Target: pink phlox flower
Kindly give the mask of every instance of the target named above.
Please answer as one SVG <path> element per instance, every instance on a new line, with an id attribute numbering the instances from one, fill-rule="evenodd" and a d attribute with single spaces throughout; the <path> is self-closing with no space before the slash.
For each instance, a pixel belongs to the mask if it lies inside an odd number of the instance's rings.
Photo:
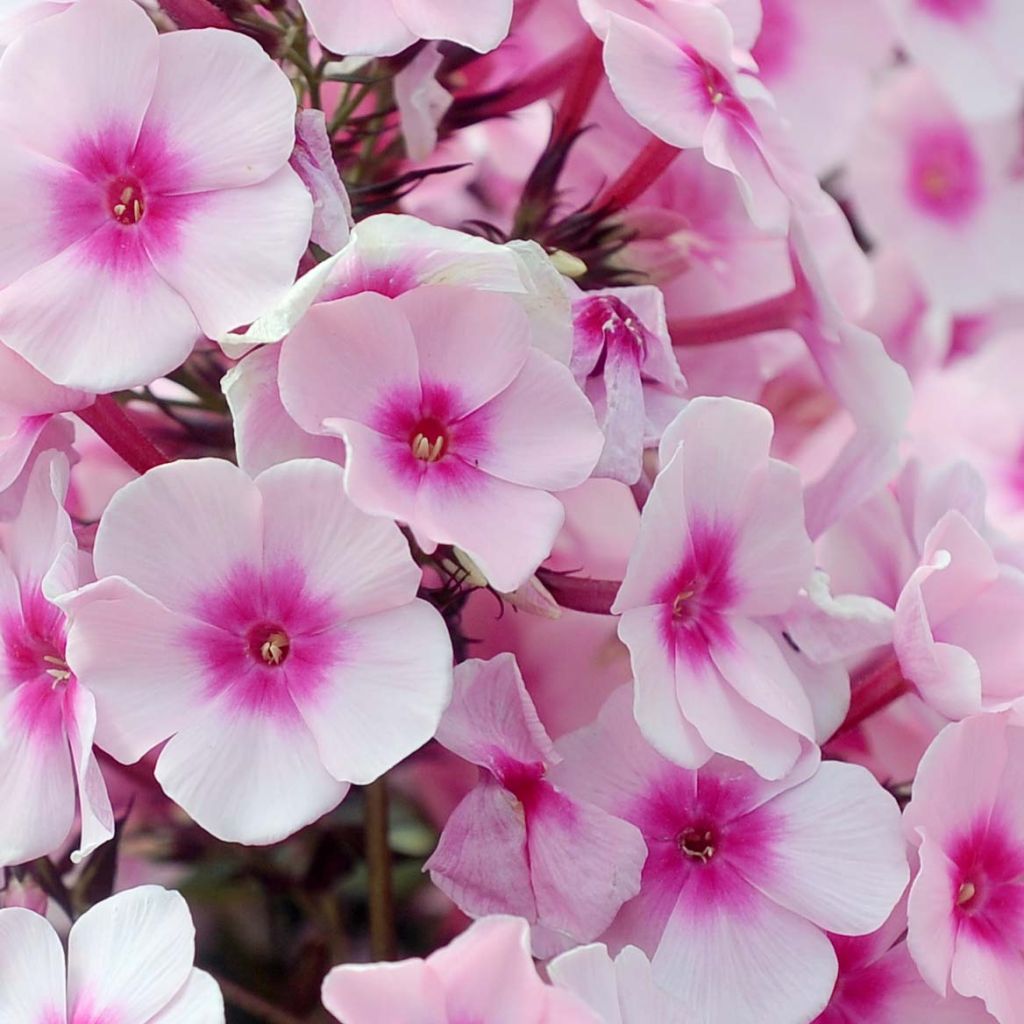
<path id="1" fill-rule="evenodd" d="M 674 405 L 681 407 L 682 401 L 670 402 L 685 393 L 686 384 L 668 336 L 662 293 L 651 285 L 585 292 L 573 302 L 574 346 L 570 369 L 595 406 L 606 439 L 594 474 L 632 485 L 641 478 L 644 448 L 656 446 L 669 421 L 651 422 Z M 659 403 L 646 401 L 651 392 L 659 392 L 667 399 Z"/>
<path id="2" fill-rule="evenodd" d="M 572 349 L 570 299 L 562 278 L 538 243 L 521 241 L 500 245 L 462 232 L 436 226 L 409 215 L 379 214 L 358 222 L 345 248 L 301 277 L 284 298 L 242 332 L 229 332 L 219 339 L 227 354 L 237 358 L 257 345 L 281 342 L 313 305 L 369 291 L 392 298 L 423 285 L 453 285 L 515 296 L 534 324 L 534 345 L 568 365 Z"/>
<path id="3" fill-rule="evenodd" d="M 999 298 L 1020 297 L 1024 291 L 1015 263 L 1019 240 L 1024 232 L 1024 186 L 1019 171 L 1020 146 L 1015 115 L 973 123 L 960 116 L 926 72 L 919 68 L 905 67 L 894 72 L 878 92 L 871 115 L 864 124 L 849 164 L 850 189 L 857 218 L 872 240 L 897 248 L 911 263 L 931 301 L 955 312 L 974 313 L 983 311 Z"/>
<path id="4" fill-rule="evenodd" d="M 353 503 L 371 514 L 388 516 L 409 525 L 427 551 L 441 543 L 463 549 L 497 589 L 510 592 L 523 583 L 550 552 L 565 515 L 553 492 L 575 487 L 589 477 L 604 443 L 591 406 L 566 367 L 532 345 L 531 321 L 514 298 L 480 290 L 451 287 L 422 287 L 390 299 L 372 292 L 314 305 L 284 342 L 279 379 L 282 400 L 291 417 L 306 431 L 344 438 L 346 446 L 345 487 Z"/>
<path id="5" fill-rule="evenodd" d="M 32 466 L 20 511 L 4 532 L 0 568 L 0 799 L 5 809 L 0 821 L 0 865 L 20 864 L 61 850 L 74 827 L 77 808 L 82 836 L 72 857 L 76 862 L 113 836 L 113 815 L 106 787 L 92 746 L 97 721 L 94 697 L 70 667 L 66 657 L 67 618 L 63 599 L 89 578 L 80 558 L 70 518 L 62 505 L 68 488 L 68 461 L 62 453 L 40 453 Z"/>
<path id="6" fill-rule="evenodd" d="M 451 693 L 451 645 L 443 621 L 434 609 L 416 598 L 421 573 L 409 555 L 407 543 L 393 522 L 366 516 L 345 499 L 341 468 L 321 460 L 297 460 L 274 467 L 253 480 L 225 460 L 203 459 L 160 466 L 120 489 L 103 514 L 93 549 L 98 582 L 75 595 L 67 661 L 97 696 L 97 744 L 121 763 L 133 763 L 164 740 L 154 774 L 166 793 L 207 830 L 225 840 L 261 845 L 282 839 L 337 806 L 353 783 L 368 784 L 432 737 Z"/>
<path id="7" fill-rule="evenodd" d="M 643 511 L 639 536 L 612 611 L 620 614 L 619 635 L 629 649 L 636 685 L 636 716 L 644 735 L 668 758 L 696 768 L 717 751 L 746 762 L 769 779 L 787 775 L 816 734 L 807 695 L 778 647 L 783 638 L 763 620 L 785 614 L 809 580 L 814 566 L 813 551 L 803 523 L 802 487 L 796 470 L 768 456 L 773 426 L 770 414 L 761 407 L 729 398 L 694 398 L 662 438 L 660 471 Z"/>
<path id="8" fill-rule="evenodd" d="M 301 0 L 301 4 L 319 40 L 333 52 L 349 55 L 384 56 L 396 54 L 412 45 L 419 39 L 450 40 L 482 53 L 495 49 L 508 34 L 513 11 L 513 0 L 378 0 L 369 8 L 360 0 Z"/>
<path id="9" fill-rule="evenodd" d="M 882 0 L 900 40 L 914 62 L 928 70 L 959 109 L 971 120 L 979 121 L 1017 113 L 1024 74 L 1019 58 L 1024 41 L 1024 10 L 1016 0 Z"/>
<path id="10" fill-rule="evenodd" d="M 594 944 L 580 947 L 563 954 L 548 964 L 548 973 L 555 984 L 579 996 L 598 1014 L 603 1024 L 689 1024 L 694 1018 L 680 1001 L 654 982 L 650 962 L 642 951 L 633 946 L 626 946 L 613 960 L 604 945 Z"/>
<path id="11" fill-rule="evenodd" d="M 999 1024 L 1018 1024 L 1024 1011 L 1024 973 L 1019 969 L 1024 951 L 1024 843 L 1021 775 L 1024 770 L 1024 724 L 1018 715 L 1010 712 L 972 717 L 944 728 L 922 759 L 914 785 L 913 798 L 905 813 L 906 834 L 918 848 L 920 868 L 910 890 L 908 948 L 926 982 L 942 996 L 951 990 L 963 996 L 980 998 Z"/>
<path id="12" fill-rule="evenodd" d="M 422 959 L 409 959 L 397 963 L 347 964 L 333 968 L 323 984 L 323 1003 L 340 1024 L 463 1024 L 470 1021 L 492 1021 L 496 1024 L 602 1024 L 599 1018 L 571 993 L 543 984 L 531 960 L 528 923 L 514 917 L 492 916 L 477 921 L 445 947 Z"/>
<path id="13" fill-rule="evenodd" d="M 480 766 L 480 782 L 449 817 L 435 851 L 425 866 L 433 881 L 467 914 L 477 917 L 492 913 L 508 913 L 525 918 L 533 927 L 533 951 L 540 957 L 595 938 L 608 927 L 624 901 L 638 894 L 646 847 L 637 828 L 592 805 L 566 796 L 547 780 L 548 771 L 559 759 L 528 694 L 513 655 L 501 654 L 489 661 L 472 659 L 456 667 L 454 699 L 438 730 L 437 740 L 454 753 Z"/>
<path id="14" fill-rule="evenodd" d="M 649 847 L 639 894 L 625 905 L 604 938 L 612 954 L 633 944 L 650 956 L 654 981 L 681 1000 L 699 1024 L 762 1024 L 767 1020 L 809 1020 L 826 1007 L 837 975 L 837 959 L 826 932 L 859 936 L 884 924 L 902 894 L 909 876 L 897 802 L 861 767 L 820 760 L 812 749 L 779 781 L 767 782 L 746 766 L 718 756 L 694 772 L 665 761 L 644 739 L 631 715 L 629 686 L 612 694 L 593 725 L 562 738 L 557 746 L 564 759 L 551 772 L 554 782 L 579 799 L 590 800 L 639 827 Z"/>
<path id="15" fill-rule="evenodd" d="M 182 363 L 202 333 L 215 338 L 259 315 L 285 294 L 309 240 L 312 203 L 298 176 L 287 166 L 294 142 L 295 97 L 287 77 L 253 40 L 239 33 L 217 30 L 181 31 L 160 35 L 147 13 L 131 0 L 80 0 L 65 12 L 27 28 L 0 58 L 0 216 L 5 226 L 0 255 L 0 338 L 53 381 L 98 392 L 148 383 Z"/>
<path id="16" fill-rule="evenodd" d="M 614 93 L 629 114 L 663 141 L 683 149 L 702 149 L 708 162 L 733 174 L 751 217 L 759 227 L 772 231 L 785 230 L 792 203 L 814 209 L 821 191 L 797 158 L 769 94 L 757 78 L 737 63 L 734 33 L 726 13 L 711 3 L 630 0 L 608 4 L 603 16 L 591 20 L 595 30 L 604 40 L 604 64 Z"/>
<path id="17" fill-rule="evenodd" d="M 0 1018 L 21 1024 L 97 1024 L 113 1020 L 127 1024 L 225 1024 L 225 1010 L 219 987 L 209 974 L 194 968 L 195 932 L 187 904 L 180 894 L 150 885 L 126 890 L 94 906 L 77 920 L 69 934 L 66 955 L 56 931 L 44 917 L 23 908 L 0 909 Z"/>

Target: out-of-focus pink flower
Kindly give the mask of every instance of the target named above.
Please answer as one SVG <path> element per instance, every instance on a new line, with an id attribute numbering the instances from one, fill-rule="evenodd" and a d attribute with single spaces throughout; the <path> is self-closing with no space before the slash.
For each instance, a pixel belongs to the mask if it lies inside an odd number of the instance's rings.
<path id="1" fill-rule="evenodd" d="M 116 895 L 91 908 L 74 924 L 69 937 L 66 957 L 56 932 L 44 917 L 20 908 L 0 910 L 0 1018 L 23 1024 L 78 1024 L 82 1022 L 119 1021 L 152 1024 L 223 1024 L 225 1017 L 223 999 L 216 983 L 208 974 L 193 967 L 195 952 L 194 929 L 187 904 L 179 894 L 154 886 L 143 886 Z"/>
<path id="2" fill-rule="evenodd" d="M 1024 231 L 1024 186 L 1016 172 L 1020 146 L 1016 119 L 971 124 L 961 119 L 929 77 L 919 69 L 908 68 L 897 71 L 877 96 L 874 110 L 859 139 L 850 164 L 850 182 L 856 208 L 870 236 L 905 253 L 933 302 L 955 311 L 977 311 L 998 297 L 1021 294 L 1024 289 L 1017 271 L 1017 244 Z"/>
<path id="3" fill-rule="evenodd" d="M 618 633 L 629 648 L 636 685 L 636 716 L 643 733 L 666 757 L 696 768 L 717 752 L 745 761 L 766 778 L 781 778 L 790 771 L 815 733 L 810 703 L 772 634 L 757 620 L 785 613 L 810 579 L 814 564 L 811 544 L 803 525 L 802 489 L 795 469 L 769 457 L 773 420 L 764 408 L 727 398 L 695 398 L 662 438 L 662 469 L 644 509 L 638 541 L 613 609 L 622 615 Z"/>
<path id="4" fill-rule="evenodd" d="M 761 80 L 771 91 L 801 153 L 815 172 L 822 173 L 832 169 L 848 155 L 855 131 L 870 102 L 871 78 L 892 52 L 893 34 L 875 0 L 834 0 L 826 6 L 815 0 L 762 0 L 763 23 L 752 53 Z"/>
<path id="5" fill-rule="evenodd" d="M 1024 74 L 1019 55 L 1024 44 L 1024 8 L 1015 0 L 882 0 L 898 32 L 900 42 L 914 61 L 928 70 L 965 116 L 973 120 L 1010 115 L 1018 110 Z"/>
<path id="6" fill-rule="evenodd" d="M 612 478 L 631 485 L 641 478 L 644 447 L 655 447 L 668 423 L 680 409 L 686 384 L 672 348 L 665 317 L 664 300 L 659 290 L 651 285 L 584 292 L 573 303 L 574 347 L 570 368 L 580 386 L 586 391 L 598 414 L 605 437 L 604 447 L 593 475 Z"/>
<path id="7" fill-rule="evenodd" d="M 530 956 L 529 930 L 525 920 L 494 915 L 476 922 L 447 946 L 426 958 L 366 965 L 346 964 L 333 969 L 323 984 L 323 1004 L 341 1024 L 457 1024 L 478 1020 L 506 1024 L 602 1024 L 583 1003 L 566 991 L 546 986 L 537 974 Z"/>
<path id="8" fill-rule="evenodd" d="M 531 346 L 530 322 L 516 301 L 501 295 L 451 287 L 425 287 L 391 299 L 368 293 L 314 306 L 286 339 L 281 359 L 280 388 L 286 410 L 306 431 L 343 437 L 346 444 L 345 487 L 353 502 L 365 511 L 407 523 L 430 550 L 439 543 L 454 544 L 469 554 L 495 588 L 508 592 L 521 585 L 550 552 L 565 512 L 551 492 L 582 484 L 597 461 L 603 441 L 591 407 L 565 366 Z"/>
<path id="9" fill-rule="evenodd" d="M 95 692 L 99 718 L 97 744 L 123 763 L 132 763 L 167 738 L 155 774 L 167 794 L 220 839 L 266 844 L 283 838 L 336 806 L 352 783 L 368 784 L 432 736 L 451 692 L 451 647 L 442 621 L 435 611 L 415 598 L 420 575 L 395 524 L 363 515 L 344 498 L 341 469 L 320 460 L 293 461 L 267 471 L 253 481 L 227 462 L 209 459 L 161 466 L 121 489 L 103 514 L 93 551 L 99 583 L 76 594 L 67 657 L 74 670 Z"/>
<path id="10" fill-rule="evenodd" d="M 481 767 L 481 781 L 448 818 L 435 852 L 425 866 L 433 881 L 467 914 L 477 917 L 493 913 L 512 913 L 532 923 L 534 955 L 543 956 L 595 938 L 608 927 L 623 903 L 638 893 L 646 848 L 638 829 L 594 806 L 571 799 L 546 780 L 548 771 L 559 759 L 526 690 L 513 655 L 502 654 L 487 662 L 472 659 L 456 667 L 454 698 L 436 734 L 440 744 Z"/>
<path id="11" fill-rule="evenodd" d="M 908 427 L 908 450 L 931 467 L 941 467 L 953 459 L 967 460 L 983 478 L 988 494 L 987 510 L 994 525 L 1018 539 L 1024 538 L 1024 408 L 1016 397 L 1020 388 L 1024 388 L 1024 332 L 1016 330 L 1000 334 L 985 343 L 978 351 L 935 368 L 915 382 L 914 400 Z"/>
<path id="12" fill-rule="evenodd" d="M 514 0 L 377 0 L 369 6 L 361 0 L 299 0 L 319 39 L 329 50 L 346 55 L 386 56 L 399 53 L 420 39 L 450 40 L 480 52 L 487 52 L 498 46 L 509 32 Z"/>
<path id="13" fill-rule="evenodd" d="M 312 241 L 330 254 L 338 253 L 348 241 L 353 223 L 350 199 L 338 171 L 326 129 L 325 116 L 322 110 L 306 109 L 297 112 L 295 148 L 289 161 L 309 191 L 313 200 Z"/>
<path id="14" fill-rule="evenodd" d="M 549 974 L 555 984 L 577 995 L 598 1014 L 602 1024 L 688 1024 L 695 1019 L 681 1002 L 654 983 L 650 962 L 644 953 L 635 947 L 627 945 L 613 961 L 604 945 L 594 944 L 577 948 L 558 957 L 547 966 Z"/>
<path id="15" fill-rule="evenodd" d="M 183 362 L 201 332 L 215 337 L 259 315 L 288 289 L 309 238 L 312 201 L 288 163 L 294 142 L 294 94 L 285 75 L 249 37 L 227 31 L 186 31 L 160 35 L 145 12 L 130 0 L 82 0 L 64 13 L 30 27 L 4 52 L 0 67 L 0 216 L 5 226 L 0 253 L 0 337 L 50 379 L 99 392 L 149 382 Z"/>
<path id="16" fill-rule="evenodd" d="M 89 853 L 113 835 L 113 818 L 109 797 L 93 750 L 96 710 L 93 695 L 68 666 L 65 649 L 68 621 L 61 600 L 83 582 L 72 524 L 62 504 L 68 487 L 68 464 L 64 455 L 47 451 L 36 459 L 19 513 L 6 532 L 0 562 L 0 801 L 5 809 L 0 819 L 0 865 L 20 864 L 58 851 L 69 837 L 80 807 L 81 837 L 74 860 Z"/>
<path id="17" fill-rule="evenodd" d="M 1024 731 L 1020 719 L 1006 713 L 974 717 L 945 728 L 922 759 L 905 817 L 908 835 L 919 848 L 920 869 L 910 889 L 908 946 L 923 977 L 934 990 L 944 995 L 950 987 L 961 995 L 983 999 L 989 1012 L 1002 1024 L 1018 1024 L 1024 1011 L 1024 973 L 1019 969 L 1024 951 L 1024 844 L 1021 776 L 1024 771 Z"/>
<path id="18" fill-rule="evenodd" d="M 781 231 L 788 222 L 791 201 L 812 204 L 819 189 L 794 156 L 767 91 L 754 76 L 736 66 L 733 30 L 726 15 L 712 4 L 632 1 L 628 4 L 617 3 L 602 18 L 592 19 L 593 28 L 604 38 L 604 63 L 614 93 L 631 116 L 665 142 L 684 149 L 702 148 L 708 162 L 733 174 L 753 220 L 762 228 Z"/>
<path id="19" fill-rule="evenodd" d="M 760 1024 L 767 1020 L 809 1020 L 826 1006 L 837 974 L 837 960 L 826 931 L 852 936 L 874 931 L 887 919 L 903 891 L 909 876 L 897 804 L 863 768 L 820 760 L 812 750 L 781 781 L 768 783 L 744 765 L 719 757 L 693 772 L 669 763 L 645 742 L 631 715 L 628 686 L 612 695 L 594 725 L 563 738 L 557 746 L 564 760 L 552 770 L 553 781 L 578 798 L 589 800 L 638 826 L 649 848 L 640 894 L 624 906 L 605 938 L 612 951 L 634 944 L 651 957 L 655 981 L 679 998 L 697 1021 Z"/>

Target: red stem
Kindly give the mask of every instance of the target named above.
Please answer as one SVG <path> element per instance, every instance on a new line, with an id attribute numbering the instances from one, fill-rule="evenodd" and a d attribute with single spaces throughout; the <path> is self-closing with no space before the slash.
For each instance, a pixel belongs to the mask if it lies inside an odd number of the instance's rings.
<path id="1" fill-rule="evenodd" d="M 568 62 L 561 62 L 559 81 L 565 81 L 565 89 L 553 122 L 551 140 L 568 140 L 579 130 L 604 75 L 602 56 L 602 43 L 596 36 L 590 35 Z"/>
<path id="2" fill-rule="evenodd" d="M 458 97 L 445 119 L 445 123 L 460 126 L 511 114 L 554 93 L 565 84 L 567 67 L 575 67 L 589 46 L 589 39 L 585 38 L 562 50 L 511 85 L 489 92 Z"/>
<path id="3" fill-rule="evenodd" d="M 574 577 L 542 568 L 537 570 L 537 577 L 562 608 L 595 614 L 610 615 L 613 602 L 622 585 L 620 581 Z"/>
<path id="4" fill-rule="evenodd" d="M 653 136 L 645 146 L 618 178 L 607 186 L 594 203 L 595 209 L 605 216 L 618 212 L 640 197 L 663 173 L 680 153 L 680 149 Z"/>
<path id="5" fill-rule="evenodd" d="M 97 433 L 104 442 L 131 467 L 141 474 L 157 466 L 165 464 L 170 461 L 146 436 L 113 397 L 109 395 L 98 395 L 93 405 L 77 411 L 77 416 Z"/>
<path id="6" fill-rule="evenodd" d="M 792 328 L 796 319 L 803 311 L 801 295 L 796 288 L 789 292 L 763 301 L 723 313 L 704 317 L 671 320 L 669 326 L 673 344 L 677 346 L 698 346 L 733 340 L 763 332 Z"/>
<path id="7" fill-rule="evenodd" d="M 845 719 L 832 740 L 845 734 L 910 691 L 910 685 L 904 677 L 896 656 L 892 654 L 869 666 L 851 681 L 851 704 Z"/>

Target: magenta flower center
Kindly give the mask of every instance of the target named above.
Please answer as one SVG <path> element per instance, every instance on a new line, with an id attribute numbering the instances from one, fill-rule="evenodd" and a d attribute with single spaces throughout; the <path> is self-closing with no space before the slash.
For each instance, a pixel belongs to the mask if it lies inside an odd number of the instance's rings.
<path id="1" fill-rule="evenodd" d="M 141 221 L 145 213 L 145 198 L 141 185 L 137 179 L 126 176 L 119 176 L 108 185 L 107 200 L 112 217 L 121 225 L 134 226 Z"/>
<path id="2" fill-rule="evenodd" d="M 449 442 L 449 435 L 446 427 L 438 418 L 431 416 L 427 416 L 418 421 L 410 435 L 410 447 L 415 458 L 424 462 L 433 463 L 441 459 L 447 450 Z"/>
<path id="3" fill-rule="evenodd" d="M 291 643 L 288 633 L 279 625 L 268 623 L 261 623 L 250 629 L 247 639 L 249 653 L 256 660 L 270 667 L 278 667 L 282 665 L 289 655 Z"/>
<path id="4" fill-rule="evenodd" d="M 969 138 L 960 129 L 944 127 L 925 132 L 916 140 L 910 166 L 910 186 L 911 194 L 917 205 L 928 214 L 953 222 L 963 220 L 975 212 L 982 198 L 983 189 L 982 172 L 977 156 Z"/>
<path id="5" fill-rule="evenodd" d="M 716 838 L 713 829 L 705 825 L 687 827 L 678 837 L 677 841 L 680 852 L 688 858 L 703 864 L 707 864 L 715 854 L 716 846 Z"/>

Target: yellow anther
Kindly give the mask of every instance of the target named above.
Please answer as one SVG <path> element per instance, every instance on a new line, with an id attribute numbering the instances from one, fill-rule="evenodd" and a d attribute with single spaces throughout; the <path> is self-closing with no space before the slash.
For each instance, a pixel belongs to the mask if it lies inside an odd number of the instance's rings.
<path id="1" fill-rule="evenodd" d="M 263 660 L 269 665 L 279 665 L 283 659 L 290 645 L 289 637 L 281 632 L 273 632 L 261 646 L 260 651 Z"/>

